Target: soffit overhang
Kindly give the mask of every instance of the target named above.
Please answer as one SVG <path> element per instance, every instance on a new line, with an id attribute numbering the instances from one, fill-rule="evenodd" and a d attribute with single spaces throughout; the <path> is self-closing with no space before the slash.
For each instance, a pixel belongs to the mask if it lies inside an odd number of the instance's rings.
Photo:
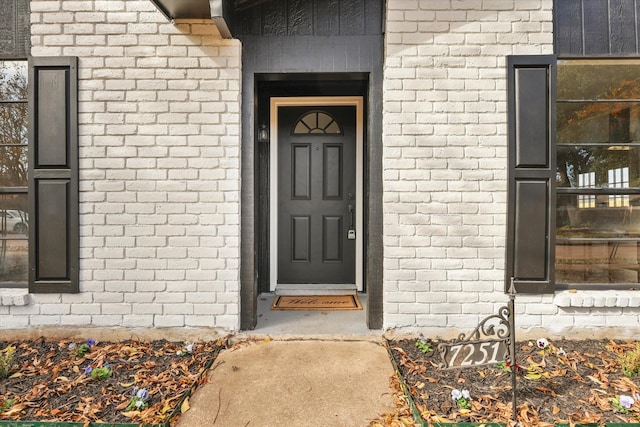
<path id="1" fill-rule="evenodd" d="M 164 16 L 169 20 L 173 21 L 177 20 L 200 19 L 211 19 L 218 29 L 223 38 L 232 38 L 228 21 L 225 17 L 229 16 L 230 11 L 226 1 L 220 0 L 150 0 Z"/>

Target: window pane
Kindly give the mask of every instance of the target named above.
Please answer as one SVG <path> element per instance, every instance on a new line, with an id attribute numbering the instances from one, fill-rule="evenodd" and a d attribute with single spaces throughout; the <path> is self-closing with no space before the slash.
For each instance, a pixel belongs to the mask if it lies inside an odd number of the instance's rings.
<path id="1" fill-rule="evenodd" d="M 591 239 L 572 239 L 558 238 L 556 244 L 556 282 L 568 284 L 593 283 L 627 283 L 632 284 L 639 283 L 638 264 L 640 260 L 640 245 L 635 241 L 602 240 L 598 241 Z"/>
<path id="2" fill-rule="evenodd" d="M 640 60 L 573 60 L 559 61 L 558 65 L 557 86 L 557 100 L 575 100 L 640 99 Z"/>
<path id="3" fill-rule="evenodd" d="M 640 102 L 594 102 L 590 103 L 580 102 L 564 102 L 557 105 L 558 120 L 557 135 L 558 144 L 575 144 L 598 143 L 621 144 L 633 142 L 640 142 Z"/>
<path id="4" fill-rule="evenodd" d="M 29 218 L 27 212 L 27 194 L 3 194 L 0 198 L 0 282 L 27 282 L 28 278 L 28 242 Z"/>
<path id="5" fill-rule="evenodd" d="M 27 99 L 27 61 L 0 61 L 0 101 L 18 101 Z"/>
<path id="6" fill-rule="evenodd" d="M 27 134 L 28 130 L 27 125 L 27 104 L 0 104 L 0 187 L 27 187 L 28 153 Z"/>
<path id="7" fill-rule="evenodd" d="M 342 129 L 332 116 L 327 113 L 318 111 L 312 111 L 303 116 L 294 126 L 293 130 L 293 134 L 342 134 Z"/>
<path id="8" fill-rule="evenodd" d="M 4 146 L 0 145 L 0 187 L 27 187 L 27 172 L 28 168 L 27 153 L 27 146 Z"/>
<path id="9" fill-rule="evenodd" d="M 556 278 L 558 283 L 638 283 L 638 268 L 640 240 L 640 210 L 633 207 L 640 205 L 640 194 L 610 195 L 571 195 L 565 194 L 557 196 L 556 263 Z M 628 201 L 626 206 L 620 206 L 610 201 L 619 199 Z"/>
<path id="10" fill-rule="evenodd" d="M 640 238 L 640 194 L 624 194 L 610 195 L 602 194 L 592 195 L 558 194 L 557 199 L 556 234 L 557 238 L 603 238 L 607 239 L 623 237 Z M 615 200 L 625 200 L 627 204 L 611 203 Z"/>
<path id="11" fill-rule="evenodd" d="M 558 145 L 557 152 L 557 185 L 560 189 L 564 187 L 577 188 L 640 188 L 640 146 L 621 145 L 617 146 L 587 145 Z"/>

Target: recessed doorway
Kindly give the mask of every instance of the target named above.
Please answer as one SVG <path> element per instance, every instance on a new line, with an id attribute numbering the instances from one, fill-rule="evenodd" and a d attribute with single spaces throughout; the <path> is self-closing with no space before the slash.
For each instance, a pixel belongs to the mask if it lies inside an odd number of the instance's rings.
<path id="1" fill-rule="evenodd" d="M 352 293 L 363 292 L 363 97 L 272 97 L 270 101 L 270 127 L 271 131 L 270 160 L 270 291 L 282 294 L 305 294 Z"/>

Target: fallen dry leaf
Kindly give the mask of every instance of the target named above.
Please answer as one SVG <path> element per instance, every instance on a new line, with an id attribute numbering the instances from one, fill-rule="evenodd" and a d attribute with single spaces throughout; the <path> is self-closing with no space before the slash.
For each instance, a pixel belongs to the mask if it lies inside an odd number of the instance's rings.
<path id="1" fill-rule="evenodd" d="M 186 412 L 190 409 L 189 398 L 185 398 L 180 407 L 181 413 L 185 413 Z"/>

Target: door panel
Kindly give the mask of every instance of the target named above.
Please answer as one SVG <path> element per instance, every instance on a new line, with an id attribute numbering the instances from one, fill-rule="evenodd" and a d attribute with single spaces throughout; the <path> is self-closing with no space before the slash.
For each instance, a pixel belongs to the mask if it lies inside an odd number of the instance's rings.
<path id="1" fill-rule="evenodd" d="M 355 240 L 348 238 L 349 229 L 355 227 L 353 210 L 356 204 L 356 151 L 355 106 L 291 107 L 282 106 L 278 111 L 278 237 L 278 284 L 355 284 Z M 300 133 L 301 129 L 309 132 Z"/>
<path id="2" fill-rule="evenodd" d="M 325 263 L 334 262 L 342 262 L 342 237 L 341 233 L 343 232 L 342 218 L 335 216 L 323 216 L 323 260 Z"/>
<path id="3" fill-rule="evenodd" d="M 323 200 L 342 200 L 343 178 L 342 173 L 344 169 L 340 166 L 343 164 L 342 157 L 342 146 L 335 144 L 324 144 L 323 168 Z"/>
<path id="4" fill-rule="evenodd" d="M 310 262 L 310 244 L 311 240 L 310 231 L 310 218 L 307 216 L 293 216 L 291 222 L 291 251 L 290 249 L 291 257 L 290 262 Z"/>
<path id="5" fill-rule="evenodd" d="M 291 155 L 292 163 L 292 172 L 291 177 L 292 181 L 291 185 L 293 189 L 292 199 L 297 200 L 309 200 L 311 197 L 311 148 L 310 144 L 291 144 L 292 156 Z"/>

